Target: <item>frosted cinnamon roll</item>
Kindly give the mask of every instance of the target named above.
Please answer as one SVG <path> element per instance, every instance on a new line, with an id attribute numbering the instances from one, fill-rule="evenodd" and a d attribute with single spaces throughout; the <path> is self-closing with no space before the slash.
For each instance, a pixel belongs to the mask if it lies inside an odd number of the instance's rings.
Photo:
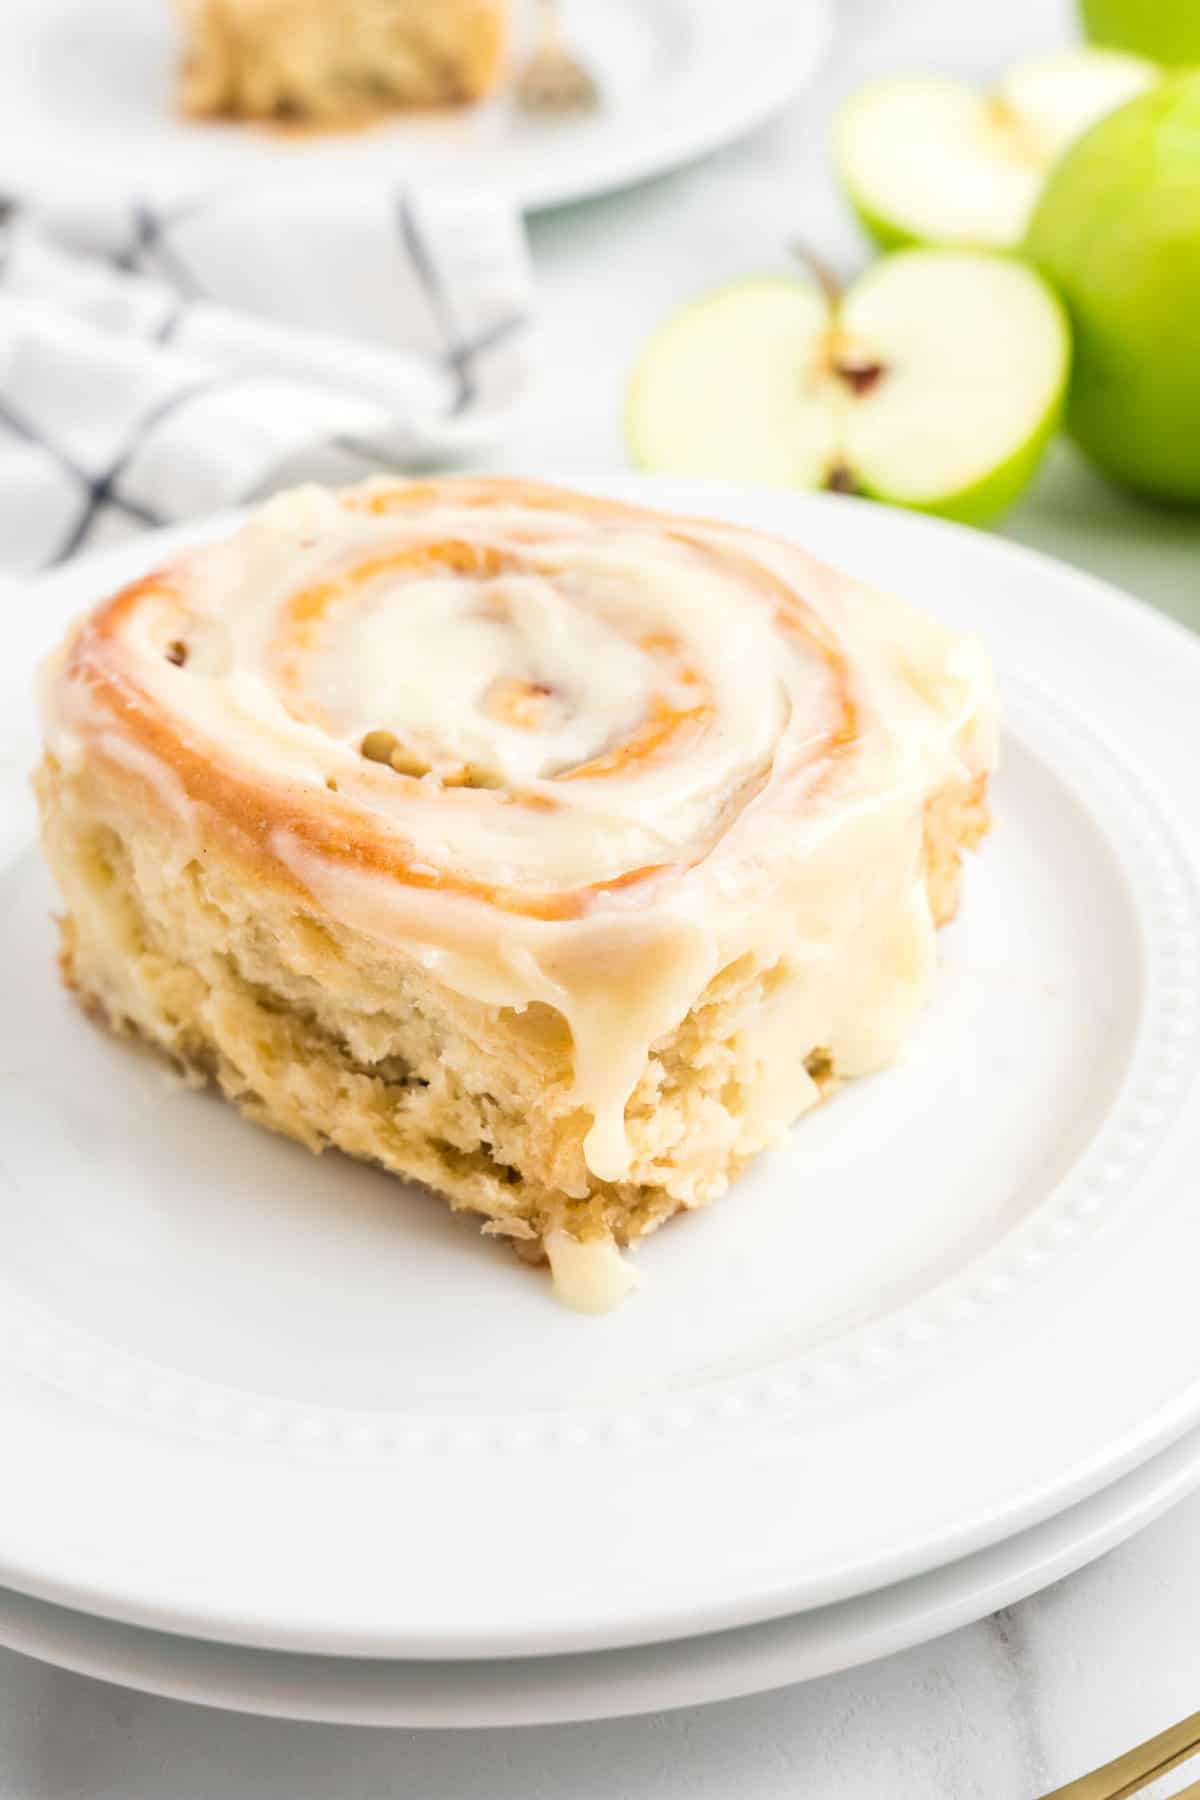
<path id="1" fill-rule="evenodd" d="M 820 564 L 794 543 L 512 480 L 480 479 L 295 491 L 271 500 L 231 540 L 196 552 L 104 601 L 76 626 L 44 674 L 45 758 L 38 780 L 46 850 L 65 897 L 62 962 L 68 982 L 118 1030 L 134 1031 L 218 1085 L 249 1116 L 320 1150 L 329 1144 L 431 1186 L 534 1259 L 545 1252 L 568 1299 L 605 1305 L 631 1281 L 619 1248 L 722 1191 L 739 1168 L 839 1081 L 886 1065 L 930 988 L 936 926 L 956 909 L 960 853 L 986 830 L 984 788 L 994 757 L 992 681 L 982 649 L 902 604 Z"/>

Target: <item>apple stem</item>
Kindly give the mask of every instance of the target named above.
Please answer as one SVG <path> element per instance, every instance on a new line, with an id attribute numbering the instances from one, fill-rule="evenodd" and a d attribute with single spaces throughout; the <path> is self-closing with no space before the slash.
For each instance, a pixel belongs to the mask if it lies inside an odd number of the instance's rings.
<path id="1" fill-rule="evenodd" d="M 826 491 L 845 494 L 856 494 L 859 490 L 858 483 L 848 464 L 841 460 L 836 460 L 829 467 L 823 484 Z"/>
<path id="2" fill-rule="evenodd" d="M 886 365 L 876 357 L 844 340 L 838 322 L 838 316 L 844 296 L 843 284 L 828 263 L 804 243 L 796 242 L 791 245 L 791 254 L 804 265 L 824 295 L 830 311 L 831 323 L 827 338 L 827 361 L 829 370 L 846 384 L 855 396 L 863 395 L 871 389 L 886 371 Z"/>
<path id="3" fill-rule="evenodd" d="M 836 315 L 844 296 L 844 285 L 829 264 L 806 244 L 798 241 L 789 246 L 791 255 L 804 265 L 824 294 L 832 314 Z"/>

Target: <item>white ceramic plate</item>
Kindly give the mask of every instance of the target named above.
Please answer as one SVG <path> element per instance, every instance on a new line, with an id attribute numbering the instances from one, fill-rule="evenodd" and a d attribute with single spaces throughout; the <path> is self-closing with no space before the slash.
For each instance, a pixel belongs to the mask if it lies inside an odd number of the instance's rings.
<path id="1" fill-rule="evenodd" d="M 569 1656 L 464 1662 L 413 1662 L 292 1655 L 158 1633 L 75 1612 L 0 1588 L 0 1644 L 47 1662 L 120 1685 L 198 1704 L 263 1715 L 332 1723 L 406 1728 L 532 1726 L 627 1716 L 730 1699 L 828 1675 L 923 1643 L 1013 1603 L 1085 1565 L 1148 1524 L 1200 1484 L 1200 1431 L 1194 1430 L 1130 1474 L 1054 1518 L 970 1557 L 867 1595 L 764 1624 L 667 1643 Z"/>
<path id="2" fill-rule="evenodd" d="M 543 1281 L 436 1204 L 377 1173 L 269 1138 L 81 1021 L 54 978 L 50 888 L 15 821 L 22 783 L 4 796 L 14 838 L 0 882 L 0 1429 L 6 1449 L 0 1583 L 73 1607 L 226 1642 L 342 1654 L 449 1658 L 588 1650 L 721 1629 L 828 1603 L 951 1561 L 1046 1518 L 1135 1466 L 1200 1418 L 1200 1325 L 1192 1290 L 1200 1238 L 1195 866 L 1200 800 L 1185 772 L 1200 758 L 1200 648 L 1186 634 L 1095 582 L 984 536 L 854 502 L 623 478 L 610 491 L 786 531 L 990 638 L 1002 673 L 1007 731 L 994 837 L 970 872 L 962 920 L 946 935 L 937 994 L 901 1066 L 838 1096 L 711 1210 L 666 1229 L 640 1252 L 649 1281 L 633 1302 L 598 1322 L 560 1310 Z M 70 611 L 167 552 L 170 540 L 83 561 L 5 615 L 3 665 L 14 719 L 32 660 Z"/>
<path id="3" fill-rule="evenodd" d="M 745 133 L 784 105 L 813 73 L 829 42 L 832 0 L 740 0 L 735 17 L 726 0 L 571 0 L 565 9 L 569 38 L 602 85 L 603 104 L 593 114 L 550 120 L 525 115 L 514 104 L 507 83 L 495 97 L 467 110 L 398 119 L 364 131 L 291 137 L 254 127 L 183 121 L 175 109 L 174 90 L 179 47 L 170 0 L 6 0 L 0 79 L 0 147 L 8 181 L 65 197 L 77 210 L 82 186 L 161 201 L 181 199 L 248 175 L 481 183 L 504 188 L 520 206 L 540 207 L 619 187 L 693 158 Z M 523 34 L 518 30 L 512 62 L 522 57 Z"/>

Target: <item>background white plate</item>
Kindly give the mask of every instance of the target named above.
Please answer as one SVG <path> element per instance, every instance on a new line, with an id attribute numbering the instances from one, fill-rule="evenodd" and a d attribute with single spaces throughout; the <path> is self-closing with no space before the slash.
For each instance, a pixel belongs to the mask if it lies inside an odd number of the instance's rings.
<path id="1" fill-rule="evenodd" d="M 630 1716 L 764 1692 L 844 1670 L 921 1643 L 1014 1603 L 1101 1555 L 1147 1525 L 1200 1483 L 1200 1432 L 1193 1431 L 1136 1470 L 1067 1511 L 998 1545 L 906 1582 L 788 1618 L 670 1643 L 568 1656 L 467 1662 L 412 1662 L 289 1655 L 158 1633 L 75 1612 L 0 1588 L 0 1645 L 112 1683 L 197 1704 L 269 1716 L 342 1724 L 409 1728 L 531 1726 Z"/>
<path id="2" fill-rule="evenodd" d="M 173 102 L 179 43 L 169 0 L 6 0 L 0 78 L 0 149 L 8 183 L 66 198 L 76 210 L 89 190 L 162 201 L 184 198 L 249 174 L 485 184 L 505 189 L 519 206 L 539 207 L 619 187 L 709 151 L 757 125 L 781 107 L 813 73 L 829 43 L 832 0 L 741 0 L 734 14 L 726 0 L 572 0 L 566 9 L 569 37 L 602 84 L 603 105 L 593 114 L 555 120 L 530 117 L 515 107 L 507 87 L 478 107 L 389 122 L 358 132 L 290 137 L 255 127 L 182 121 Z M 519 63 L 523 38 L 518 30 L 513 61 Z"/>
<path id="3" fill-rule="evenodd" d="M 937 996 L 902 1066 L 839 1097 L 708 1213 L 679 1223 L 645 1246 L 646 1291 L 609 1319 L 586 1321 L 556 1308 L 541 1280 L 429 1201 L 372 1172 L 267 1138 L 79 1021 L 51 972 L 50 894 L 33 853 L 19 849 L 0 878 L 7 922 L 0 957 L 0 1417 L 8 1452 L 0 1541 L 0 1582 L 71 1606 L 227 1641 L 340 1653 L 446 1658 L 540 1653 L 647 1641 L 779 1616 L 892 1582 L 994 1542 L 1089 1494 L 1177 1436 L 1200 1414 L 1200 1327 L 1194 1305 L 1197 1027 L 1195 857 L 1200 800 L 1177 776 L 1200 752 L 1199 649 L 1189 637 L 1097 583 L 985 537 L 861 503 L 625 478 L 610 490 L 786 531 L 990 638 L 1004 674 L 1008 731 L 995 837 L 971 871 L 963 919 L 947 935 Z M 66 613 L 165 552 L 147 543 L 72 567 L 4 623 L 6 681 L 17 686 Z"/>

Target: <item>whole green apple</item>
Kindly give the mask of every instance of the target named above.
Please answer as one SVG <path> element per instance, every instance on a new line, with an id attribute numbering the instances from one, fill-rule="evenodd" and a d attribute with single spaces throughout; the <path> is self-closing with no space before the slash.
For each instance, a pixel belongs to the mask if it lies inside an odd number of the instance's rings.
<path id="1" fill-rule="evenodd" d="M 1112 477 L 1161 498 L 1200 503 L 1200 74 L 1178 74 L 1100 121 L 1070 148 L 1051 173 L 1027 231 L 1025 252 L 1059 290 L 1074 326 L 1075 354 L 1067 410 L 1067 427 L 1087 454 Z"/>
<path id="2" fill-rule="evenodd" d="M 1091 41 L 1099 45 L 1129 50 L 1166 64 L 1200 64 L 1200 4 L 1195 0 L 1081 0 L 1081 10 L 1085 29 Z"/>

